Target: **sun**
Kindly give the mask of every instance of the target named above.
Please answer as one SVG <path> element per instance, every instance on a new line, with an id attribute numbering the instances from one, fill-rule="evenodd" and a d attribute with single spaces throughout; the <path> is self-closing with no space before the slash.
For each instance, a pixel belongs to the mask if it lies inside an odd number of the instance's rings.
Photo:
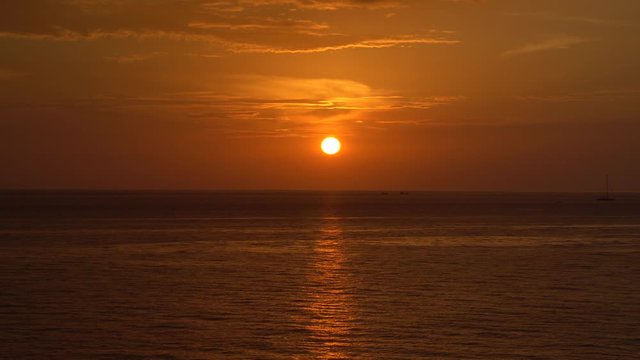
<path id="1" fill-rule="evenodd" d="M 328 155 L 335 155 L 339 152 L 341 148 L 341 144 L 339 140 L 335 137 L 327 137 L 322 141 L 321 146 L 321 148 L 324 153 Z"/>

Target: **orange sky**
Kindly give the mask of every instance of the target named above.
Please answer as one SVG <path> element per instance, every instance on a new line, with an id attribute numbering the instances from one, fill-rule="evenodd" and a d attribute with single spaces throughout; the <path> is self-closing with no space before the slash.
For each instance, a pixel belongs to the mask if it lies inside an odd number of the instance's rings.
<path id="1" fill-rule="evenodd" d="M 616 191 L 640 191 L 640 43 L 638 39 L 640 4 L 637 0 L 502 0 L 378 0 L 25 0 L 0 2 L 0 188 L 167 189 L 349 189 L 563 191 L 602 191 L 605 173 L 609 173 Z M 318 145 L 325 135 L 336 135 L 343 141 L 343 151 L 336 157 L 323 156 Z"/>

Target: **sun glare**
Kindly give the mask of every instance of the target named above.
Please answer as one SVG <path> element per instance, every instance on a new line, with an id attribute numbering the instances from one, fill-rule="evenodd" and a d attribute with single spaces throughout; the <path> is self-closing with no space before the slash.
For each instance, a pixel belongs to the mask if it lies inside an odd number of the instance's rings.
<path id="1" fill-rule="evenodd" d="M 341 144 L 340 142 L 337 138 L 333 137 L 327 137 L 322 141 L 321 148 L 324 153 L 328 155 L 333 155 L 337 154 L 340 150 L 341 148 Z"/>

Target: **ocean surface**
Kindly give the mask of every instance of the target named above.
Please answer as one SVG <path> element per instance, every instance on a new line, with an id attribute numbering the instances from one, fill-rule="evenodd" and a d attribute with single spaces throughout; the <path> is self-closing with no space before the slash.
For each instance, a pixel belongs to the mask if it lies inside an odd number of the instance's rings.
<path id="1" fill-rule="evenodd" d="M 542 194 L 323 192 L 6 192 L 0 192 L 0 359 L 583 359 L 640 359 L 640 195 L 621 194 L 612 202 L 594 201 L 598 194 Z"/>

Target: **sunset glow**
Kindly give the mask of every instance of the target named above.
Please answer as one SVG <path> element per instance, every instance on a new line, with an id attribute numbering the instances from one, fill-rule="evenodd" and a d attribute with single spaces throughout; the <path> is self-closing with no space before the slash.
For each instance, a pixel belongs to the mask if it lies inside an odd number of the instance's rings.
<path id="1" fill-rule="evenodd" d="M 640 349 L 640 0 L 0 0 L 0 299 L 3 358 L 8 359 L 241 359 L 584 359 L 634 359 Z"/>
<path id="2" fill-rule="evenodd" d="M 178 1 L 94 0 L 4 1 L 0 13 L 0 189 L 319 189 L 375 190 L 380 189 L 511 191 L 601 191 L 603 174 L 609 173 L 617 191 L 640 191 L 640 76 L 636 65 L 640 60 L 636 31 L 640 0 L 481 1 L 477 0 L 185 0 Z M 342 150 L 320 148 L 321 139 L 334 134 L 348 140 L 349 156 Z M 324 177 L 304 169 L 332 165 Z M 321 162 L 338 156 L 341 161 Z"/>

